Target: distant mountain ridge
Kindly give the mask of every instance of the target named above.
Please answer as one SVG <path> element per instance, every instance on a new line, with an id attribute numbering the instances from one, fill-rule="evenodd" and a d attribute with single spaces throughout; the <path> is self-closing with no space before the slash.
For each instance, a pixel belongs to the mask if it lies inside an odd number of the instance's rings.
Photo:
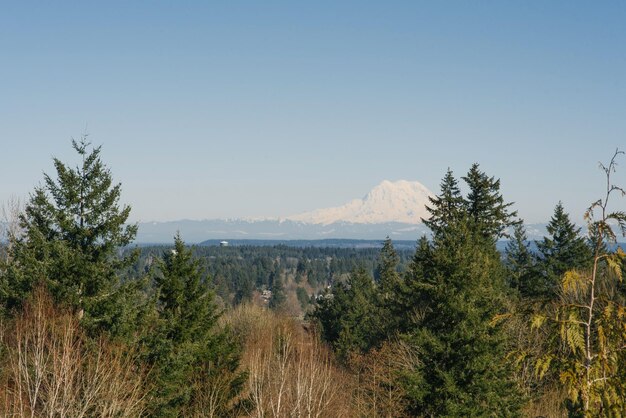
<path id="1" fill-rule="evenodd" d="M 185 241 L 190 244 L 204 242 L 208 240 L 263 240 L 267 241 L 348 239 L 353 240 L 384 240 L 387 235 L 394 240 L 415 241 L 424 234 L 429 235 L 430 231 L 422 222 L 421 218 L 428 218 L 426 207 L 433 193 L 419 182 L 402 180 L 392 182 L 385 180 L 375 187 L 361 199 L 355 199 L 344 205 L 332 208 L 320 209 L 280 219 L 232 219 L 188 220 L 140 223 L 137 239 L 137 243 L 171 243 L 175 234 L 179 232 Z M 545 234 L 545 224 L 527 225 L 527 235 L 530 240 L 541 239 Z"/>
<path id="2" fill-rule="evenodd" d="M 328 225 L 339 222 L 345 222 L 359 224 L 376 224 L 393 222 L 416 225 L 422 223 L 421 218 L 428 218 L 426 206 L 429 202 L 428 198 L 435 195 L 427 188 L 417 181 L 400 180 L 395 182 L 384 180 L 361 199 L 355 199 L 342 206 L 317 210 L 287 217 L 287 220 L 303 222 L 309 224 Z"/>
<path id="3" fill-rule="evenodd" d="M 215 220 L 185 220 L 177 221 L 140 223 L 136 241 L 143 244 L 150 243 L 172 243 L 174 236 L 178 231 L 187 243 L 198 243 L 208 240 L 234 239 L 243 240 L 307 240 L 336 239 L 383 240 L 388 234 L 392 239 L 415 240 L 428 231 L 424 224 L 419 225 L 400 223 L 358 224 L 346 222 L 338 222 L 327 225 L 315 224 L 286 220 Z"/>

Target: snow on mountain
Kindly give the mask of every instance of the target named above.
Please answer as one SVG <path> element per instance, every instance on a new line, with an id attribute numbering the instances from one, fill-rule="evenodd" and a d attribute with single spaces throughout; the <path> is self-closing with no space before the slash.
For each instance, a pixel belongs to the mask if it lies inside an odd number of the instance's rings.
<path id="1" fill-rule="evenodd" d="M 433 196 L 432 192 L 420 183 L 415 181 L 398 180 L 394 182 L 385 180 L 373 189 L 361 199 L 355 199 L 345 205 L 337 207 L 317 210 L 287 217 L 286 220 L 298 221 L 313 224 L 327 225 L 338 222 L 344 222 L 364 224 L 373 224 L 393 222 L 411 224 L 421 224 L 421 218 L 427 218 L 428 214 L 425 207 L 428 202 L 428 197 Z"/>

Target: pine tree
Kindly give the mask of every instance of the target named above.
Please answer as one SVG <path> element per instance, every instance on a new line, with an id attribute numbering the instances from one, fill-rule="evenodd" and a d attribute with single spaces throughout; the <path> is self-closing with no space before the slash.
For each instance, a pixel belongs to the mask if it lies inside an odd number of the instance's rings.
<path id="1" fill-rule="evenodd" d="M 390 238 L 387 237 L 380 252 L 378 263 L 375 270 L 375 279 L 377 283 L 376 291 L 377 301 L 376 301 L 384 334 L 389 336 L 397 332 L 402 315 L 398 310 L 398 303 L 404 286 L 402 278 L 398 271 L 397 272 L 400 258 L 396 251 Z"/>
<path id="2" fill-rule="evenodd" d="M 479 169 L 479 164 L 473 164 L 468 173 L 463 179 L 467 184 L 470 190 L 464 203 L 464 207 L 471 221 L 474 228 L 485 236 L 496 240 L 506 235 L 506 231 L 508 227 L 513 226 L 519 223 L 516 219 L 517 215 L 516 211 L 510 212 L 509 209 L 513 204 L 512 202 L 504 203 L 504 199 L 500 192 L 500 180 L 490 177 Z"/>
<path id="3" fill-rule="evenodd" d="M 434 206 L 428 209 L 432 215 L 429 223 L 434 229 L 432 243 L 421 241 L 407 275 L 407 286 L 414 302 L 413 321 L 403 338 L 421 354 L 422 367 L 417 370 L 407 370 L 402 378 L 408 398 L 410 414 L 425 416 L 515 416 L 520 406 L 519 396 L 512 378 L 511 367 L 505 359 L 506 335 L 497 320 L 504 311 L 504 269 L 494 242 L 512 222 L 513 217 L 499 192 L 499 182 L 479 172 L 475 164 L 465 178 L 470 186 L 470 195 L 463 199 L 449 170 L 442 184 L 442 195 L 431 200 Z"/>
<path id="4" fill-rule="evenodd" d="M 535 282 L 534 278 L 535 270 L 534 266 L 535 262 L 535 258 L 529 246 L 529 243 L 523 223 L 515 224 L 513 235 L 507 245 L 505 251 L 506 259 L 506 263 L 509 273 L 509 286 L 519 291 L 522 296 L 526 296 L 532 293 L 532 288 Z"/>
<path id="5" fill-rule="evenodd" d="M 434 197 L 428 197 L 431 205 L 426 207 L 430 215 L 428 219 L 422 219 L 425 225 L 431 230 L 434 235 L 443 232 L 446 226 L 452 224 L 463 216 L 463 211 L 464 201 L 459 188 L 458 182 L 454 176 L 452 171 L 448 169 L 442 181 L 440 188 L 440 194 Z"/>
<path id="6" fill-rule="evenodd" d="M 589 267 L 592 256 L 591 251 L 584 238 L 580 235 L 581 229 L 571 222 L 560 201 L 556 206 L 552 217 L 547 227 L 548 236 L 537 243 L 539 255 L 539 260 L 537 264 L 538 274 L 538 282 L 535 286 L 534 295 L 543 298 L 553 298 L 562 276 L 567 270 L 578 269 Z"/>
<path id="7" fill-rule="evenodd" d="M 58 159 L 53 160 L 56 171 L 56 179 L 45 174 L 43 186 L 37 187 L 32 194 L 20 219 L 23 236 L 12 237 L 11 258 L 12 262 L 8 265 L 2 282 L 1 303 L 6 313 L 19 308 L 38 283 L 44 284 L 58 302 L 74 308 L 90 331 L 105 330 L 115 335 L 131 333 L 137 304 L 135 288 L 140 282 L 127 280 L 124 285 L 120 276 L 121 271 L 131 265 L 136 257 L 135 253 L 126 257 L 119 257 L 121 250 L 132 242 L 136 234 L 137 225 L 125 225 L 131 210 L 129 206 L 120 206 L 121 184 L 113 184 L 111 172 L 100 159 L 100 147 L 92 148 L 84 136 L 80 141 L 72 141 L 72 145 L 82 161 L 76 168 L 70 168 Z"/>
<path id="8" fill-rule="evenodd" d="M 398 332 L 403 333 L 407 332 L 413 328 L 422 314 L 421 309 L 429 301 L 421 299 L 428 296 L 424 290 L 434 285 L 429 279 L 433 277 L 434 268 L 433 259 L 433 248 L 431 243 L 425 235 L 418 240 L 416 250 L 401 282 L 400 290 L 394 295 L 396 303 L 393 308 L 397 315 L 398 327 Z"/>
<path id="9" fill-rule="evenodd" d="M 202 408 L 203 391 L 211 390 L 217 406 L 216 415 L 223 416 L 231 411 L 232 401 L 240 391 L 246 376 L 237 372 L 239 361 L 238 349 L 226 332 L 216 329 L 219 313 L 208 281 L 201 277 L 198 261 L 192 257 L 191 249 L 186 248 L 181 238 L 177 234 L 173 250 L 166 251 L 160 264 L 160 273 L 154 278 L 157 295 L 156 312 L 156 324 L 153 334 L 147 339 L 148 361 L 155 368 L 156 379 L 151 413 L 157 416 L 176 416 L 197 414 Z"/>
<path id="10" fill-rule="evenodd" d="M 374 277 L 381 292 L 389 297 L 397 286 L 400 279 L 400 276 L 397 270 L 400 260 L 400 259 L 394 247 L 391 239 L 387 237 L 380 252 L 379 258 Z"/>
<path id="11" fill-rule="evenodd" d="M 275 273 L 272 282 L 272 296 L 270 300 L 269 307 L 275 310 L 279 310 L 283 308 L 285 304 L 286 300 L 284 285 L 279 273 Z"/>

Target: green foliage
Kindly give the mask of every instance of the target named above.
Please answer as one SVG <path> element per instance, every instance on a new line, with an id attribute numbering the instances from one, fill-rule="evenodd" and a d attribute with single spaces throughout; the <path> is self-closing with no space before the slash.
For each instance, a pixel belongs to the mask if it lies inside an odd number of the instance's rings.
<path id="1" fill-rule="evenodd" d="M 160 273 L 154 277 L 157 294 L 154 330 L 146 342 L 148 349 L 147 360 L 155 368 L 155 388 L 150 412 L 157 416 L 178 416 L 197 413 L 206 390 L 211 391 L 217 415 L 223 416 L 232 412 L 232 400 L 240 392 L 246 376 L 237 372 L 239 361 L 239 351 L 226 332 L 217 330 L 216 325 L 219 314 L 208 281 L 200 276 L 198 261 L 193 258 L 191 252 L 184 244 L 180 237 L 176 235 L 174 249 L 165 252 L 159 264 Z"/>
<path id="2" fill-rule="evenodd" d="M 377 282 L 376 297 L 377 311 L 380 316 L 379 320 L 384 329 L 382 331 L 387 337 L 397 333 L 400 326 L 400 320 L 403 315 L 399 308 L 401 304 L 399 302 L 404 289 L 404 281 L 398 271 L 400 258 L 393 245 L 391 239 L 387 237 L 380 252 L 379 260 L 375 273 L 375 278 Z"/>
<path id="3" fill-rule="evenodd" d="M 82 160 L 77 168 L 72 168 L 55 158 L 56 179 L 45 174 L 43 186 L 37 187 L 32 194 L 20 219 L 23 235 L 12 237 L 10 261 L 2 278 L 0 297 L 5 313 L 18 309 L 37 284 L 42 283 L 51 293 L 57 302 L 70 306 L 83 317 L 82 323 L 92 332 L 106 331 L 116 335 L 127 335 L 132 332 L 138 310 L 136 289 L 142 283 L 135 280 L 122 282 L 119 273 L 133 263 L 136 254 L 132 253 L 126 257 L 118 257 L 119 250 L 131 243 L 137 231 L 137 225 L 125 225 L 131 210 L 129 206 L 120 206 L 121 184 L 113 184 L 111 173 L 100 159 L 100 147 L 91 148 L 84 136 L 79 142 L 73 141 L 72 146 Z"/>
<path id="4" fill-rule="evenodd" d="M 252 300 L 253 292 L 271 289 L 271 282 L 278 273 L 283 280 L 293 276 L 297 284 L 309 284 L 313 294 L 320 294 L 331 282 L 331 274 L 338 280 L 343 280 L 358 266 L 362 266 L 373 275 L 380 257 L 380 248 L 308 247 L 301 247 L 280 245 L 270 246 L 234 245 L 227 247 L 208 245 L 200 245 L 192 248 L 193 254 L 200 259 L 200 266 L 202 273 L 211 277 L 216 295 L 229 306 Z M 140 256 L 130 272 L 134 274 L 141 274 L 150 268 L 153 259 L 162 253 L 164 246 L 142 247 L 140 249 Z M 403 272 L 414 252 L 406 241 L 395 251 L 399 257 L 398 271 Z M 330 259 L 333 259 L 332 266 L 332 273 Z"/>
<path id="5" fill-rule="evenodd" d="M 306 290 L 302 287 L 297 287 L 296 292 L 296 296 L 300 304 L 303 311 L 305 311 L 308 307 L 310 302 L 310 298 Z"/>
<path id="6" fill-rule="evenodd" d="M 334 286 L 331 292 L 320 296 L 317 306 L 311 316 L 320 323 L 322 331 L 322 337 L 327 340 L 342 359 L 346 360 L 349 354 L 353 352 L 366 352 L 380 342 L 382 338 L 382 326 L 376 304 L 376 290 L 372 278 L 362 269 L 357 269 L 351 274 L 347 284 L 339 283 Z"/>
<path id="7" fill-rule="evenodd" d="M 391 239 L 387 237 L 380 252 L 379 260 L 374 274 L 374 278 L 381 290 L 385 294 L 389 294 L 397 287 L 400 277 L 398 270 L 400 259 L 394 247 Z"/>
<path id="8" fill-rule="evenodd" d="M 464 208 L 465 203 L 460 191 L 457 180 L 454 176 L 452 171 L 448 169 L 442 181 L 440 188 L 440 194 L 434 197 L 428 197 L 431 205 L 427 207 L 430 214 L 429 219 L 422 219 L 425 225 L 436 235 L 442 233 L 448 225 L 453 224 L 463 216 Z"/>
<path id="9" fill-rule="evenodd" d="M 421 319 L 423 315 L 422 308 L 429 301 L 421 299 L 428 297 L 426 291 L 434 285 L 429 279 L 434 271 L 433 256 L 433 248 L 426 236 L 422 236 L 418 241 L 413 257 L 399 285 L 393 295 L 394 304 L 390 304 L 391 313 L 395 316 L 395 321 L 398 333 L 402 334 L 412 330 Z"/>
<path id="10" fill-rule="evenodd" d="M 547 227 L 548 236 L 537 243 L 539 255 L 537 265 L 537 272 L 528 290 L 528 296 L 550 299 L 554 298 L 561 278 L 565 272 L 571 269 L 582 269 L 591 267 L 592 255 L 591 249 L 580 234 L 580 228 L 570 221 L 569 216 L 565 211 L 560 201 L 556 206 L 552 217 Z"/>
<path id="11" fill-rule="evenodd" d="M 529 243 L 523 223 L 515 224 L 513 235 L 507 245 L 505 250 L 506 262 L 506 266 L 508 270 L 509 286 L 519 291 L 521 295 L 526 296 L 535 293 L 532 287 L 535 282 L 535 258 L 529 247 Z"/>
<path id="12" fill-rule="evenodd" d="M 280 274 L 276 274 L 273 279 L 272 294 L 269 305 L 271 309 L 278 310 L 283 309 L 286 301 L 286 296 L 282 278 L 281 279 Z"/>
<path id="13" fill-rule="evenodd" d="M 479 164 L 473 164 L 468 173 L 463 179 L 467 184 L 469 188 L 469 192 L 466 198 L 463 206 L 475 231 L 481 233 L 484 237 L 496 240 L 506 235 L 506 231 L 508 227 L 513 226 L 521 222 L 515 219 L 518 216 L 516 211 L 510 212 L 509 209 L 514 203 L 505 203 L 502 195 L 500 192 L 500 180 L 487 175 L 479 169 Z"/>
<path id="14" fill-rule="evenodd" d="M 407 372 L 404 378 L 407 393 L 413 394 L 409 402 L 410 414 L 428 416 L 516 416 L 520 405 L 520 397 L 512 378 L 511 367 L 505 359 L 506 349 L 506 335 L 500 323 L 492 320 L 504 311 L 505 305 L 504 269 L 495 246 L 496 239 L 503 234 L 506 228 L 515 223 L 512 219 L 515 213 L 510 213 L 499 191 L 499 182 L 479 171 L 475 164 L 465 178 L 470 188 L 470 194 L 464 199 L 460 194 L 456 183 L 449 170 L 443 182 L 441 195 L 431 200 L 429 225 L 433 228 L 433 242 L 421 240 L 406 278 L 406 289 L 415 306 L 407 312 L 405 340 L 419 351 L 422 366 L 419 370 Z"/>

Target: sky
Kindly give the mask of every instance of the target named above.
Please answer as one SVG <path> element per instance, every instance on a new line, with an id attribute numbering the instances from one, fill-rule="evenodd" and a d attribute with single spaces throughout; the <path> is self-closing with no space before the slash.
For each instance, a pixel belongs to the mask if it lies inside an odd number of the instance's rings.
<path id="1" fill-rule="evenodd" d="M 70 142 L 87 131 L 91 143 L 102 146 L 102 158 L 122 186 L 122 202 L 132 205 L 132 221 L 285 216 L 323 207 L 336 206 L 362 196 L 383 180 L 417 180 L 436 193 L 448 167 L 460 178 L 475 161 L 489 174 L 501 179 L 502 194 L 528 223 L 547 222 L 559 199 L 576 220 L 587 206 L 603 194 L 604 180 L 597 162 L 609 160 L 616 148 L 626 149 L 626 2 L 531 1 L 384 1 L 248 2 L 224 1 L 127 1 L 3 2 L 0 26 L 0 203 L 14 196 L 25 198 L 43 179 L 43 173 L 53 173 L 52 156 L 74 165 L 78 163 Z M 626 157 L 613 179 L 626 186 Z"/>

